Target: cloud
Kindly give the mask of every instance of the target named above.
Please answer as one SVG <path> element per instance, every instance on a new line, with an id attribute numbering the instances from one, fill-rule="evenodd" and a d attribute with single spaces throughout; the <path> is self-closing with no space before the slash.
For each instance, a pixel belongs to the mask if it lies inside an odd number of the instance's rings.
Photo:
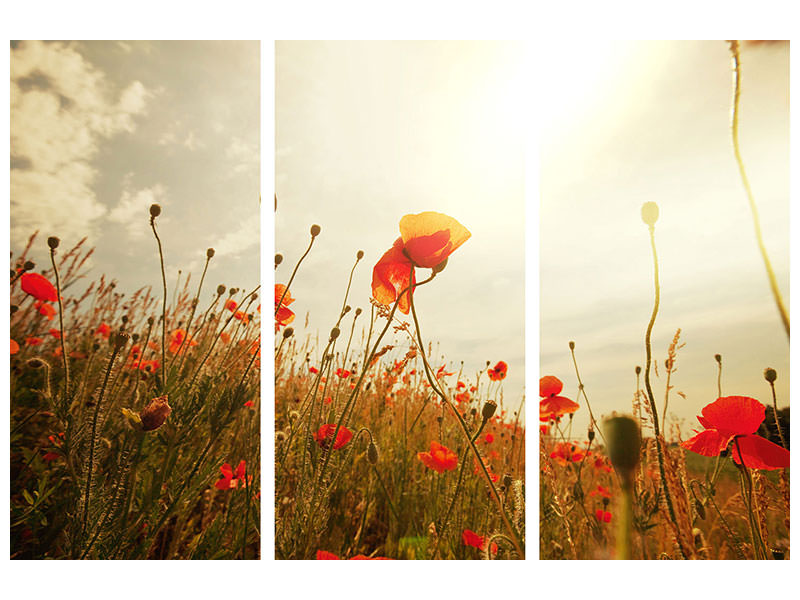
<path id="1" fill-rule="evenodd" d="M 229 233 L 224 236 L 213 246 L 218 257 L 229 256 L 236 257 L 253 246 L 260 247 L 260 223 L 257 215 L 252 217 L 245 219 L 237 230 Z"/>
<path id="2" fill-rule="evenodd" d="M 191 151 L 197 150 L 205 147 L 205 143 L 199 138 L 194 130 L 188 130 L 181 120 L 175 120 L 169 127 L 160 137 L 157 143 L 162 146 L 174 147 L 181 146 Z"/>
<path id="3" fill-rule="evenodd" d="M 149 230 L 148 220 L 149 208 L 152 204 L 157 203 L 163 206 L 166 199 L 166 188 L 160 184 L 133 191 L 130 186 L 131 177 L 130 173 L 125 179 L 123 186 L 124 188 L 119 202 L 108 214 L 108 220 L 112 222 L 122 224 L 125 228 L 130 239 L 138 239 L 144 236 Z"/>
<path id="4" fill-rule="evenodd" d="M 235 174 L 246 172 L 252 169 L 258 169 L 260 165 L 260 155 L 258 145 L 246 141 L 241 138 L 235 137 L 226 149 L 226 157 L 233 162 L 232 172 Z"/>
<path id="5" fill-rule="evenodd" d="M 97 173 L 92 164 L 102 140 L 116 134 L 135 131 L 135 117 L 144 113 L 151 93 L 138 80 L 131 83 L 116 96 L 104 73 L 85 60 L 72 44 L 46 42 L 20 42 L 11 51 L 11 225 L 11 243 L 18 246 L 37 228 L 45 235 L 58 235 L 67 239 L 93 235 L 99 219 L 108 211 L 97 199 L 94 188 Z"/>

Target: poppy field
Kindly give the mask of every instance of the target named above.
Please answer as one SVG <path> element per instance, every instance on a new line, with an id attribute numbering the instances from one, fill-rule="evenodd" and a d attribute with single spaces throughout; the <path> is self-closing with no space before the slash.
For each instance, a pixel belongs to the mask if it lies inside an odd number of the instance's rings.
<path id="1" fill-rule="evenodd" d="M 319 225 L 312 226 L 307 250 L 286 273 L 283 255 L 276 255 L 275 330 L 275 553 L 277 559 L 347 560 L 382 559 L 522 559 L 525 555 L 525 429 L 520 409 L 504 409 L 502 384 L 509 366 L 500 359 L 473 373 L 458 367 L 458 357 L 436 356 L 433 343 L 424 337 L 425 321 L 436 315 L 419 314 L 413 301 L 446 267 L 449 260 L 458 260 L 458 249 L 472 234 L 454 218 L 434 211 L 404 216 L 399 222 L 400 236 L 372 267 L 371 290 L 351 289 L 352 275 L 365 256 L 355 249 L 351 273 L 342 272 L 344 293 L 338 318 L 322 338 L 297 334 L 296 311 L 303 311 L 304 298 L 291 295 L 294 279 L 314 276 L 303 272 L 302 261 L 325 237 Z M 391 343 L 394 333 L 402 341 Z"/>
<path id="2" fill-rule="evenodd" d="M 258 288 L 251 291 L 209 281 L 207 273 L 215 253 L 213 247 L 203 251 L 205 264 L 199 281 L 179 272 L 177 283 L 168 290 L 166 272 L 174 272 L 163 252 L 157 225 L 161 207 L 153 203 L 147 216 L 153 236 L 150 251 L 158 254 L 162 272 L 153 273 L 154 284 L 126 294 L 125 283 L 105 276 L 86 282 L 92 252 L 82 240 L 68 251 L 57 237 L 31 236 L 26 248 L 11 255 L 10 465 L 11 559 L 256 559 L 260 553 L 260 440 L 259 436 L 260 310 Z M 35 263 L 30 256 L 47 257 L 46 262 Z"/>

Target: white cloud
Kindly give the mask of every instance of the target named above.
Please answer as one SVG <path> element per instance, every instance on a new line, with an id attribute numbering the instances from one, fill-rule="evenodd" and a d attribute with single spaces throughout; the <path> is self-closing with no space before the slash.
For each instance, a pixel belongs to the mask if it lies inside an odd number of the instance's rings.
<path id="1" fill-rule="evenodd" d="M 192 129 L 188 130 L 181 120 L 176 120 L 163 133 L 158 140 L 158 144 L 162 146 L 181 146 L 191 151 L 197 150 L 205 147 L 205 143 L 198 137 L 196 131 Z"/>
<path id="2" fill-rule="evenodd" d="M 134 117 L 143 113 L 151 94 L 139 81 L 132 82 L 116 97 L 104 74 L 83 58 L 73 45 L 62 43 L 22 42 L 11 52 L 11 225 L 11 243 L 18 246 L 37 228 L 45 235 L 58 235 L 67 239 L 93 235 L 97 222 L 108 210 L 98 201 L 94 189 L 96 170 L 92 165 L 101 140 L 122 132 L 132 132 L 135 128 Z"/>
<path id="3" fill-rule="evenodd" d="M 160 184 L 137 190 L 130 189 L 130 175 L 125 181 L 122 195 L 118 203 L 108 214 L 108 220 L 125 226 L 127 233 L 131 239 L 138 239 L 142 237 L 150 230 L 148 216 L 151 204 L 157 203 L 163 206 L 166 199 L 166 188 Z"/>
<path id="4" fill-rule="evenodd" d="M 258 248 L 260 244 L 260 224 L 257 212 L 255 215 L 245 219 L 237 230 L 229 233 L 222 237 L 218 242 L 213 245 L 217 256 L 231 256 L 235 257 L 254 246 Z"/>
<path id="5" fill-rule="evenodd" d="M 260 156 L 258 146 L 254 144 L 237 137 L 232 140 L 226 150 L 226 157 L 233 162 L 232 172 L 236 174 L 242 173 L 254 169 L 258 169 L 260 165 Z"/>

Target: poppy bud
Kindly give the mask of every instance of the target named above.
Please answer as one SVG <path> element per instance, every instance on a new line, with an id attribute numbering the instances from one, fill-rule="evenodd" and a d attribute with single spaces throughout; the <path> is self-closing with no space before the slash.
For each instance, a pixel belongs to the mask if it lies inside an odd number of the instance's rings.
<path id="1" fill-rule="evenodd" d="M 503 484 L 506 488 L 510 488 L 513 482 L 512 478 L 509 474 L 505 474 L 503 478 Z"/>
<path id="2" fill-rule="evenodd" d="M 361 260 L 363 258 L 364 254 L 365 253 L 361 250 L 360 249 L 357 253 L 357 260 Z"/>
<path id="3" fill-rule="evenodd" d="M 161 427 L 164 423 L 172 410 L 168 403 L 168 395 L 163 395 L 152 400 L 139 414 L 141 421 L 143 431 L 152 431 Z"/>
<path id="4" fill-rule="evenodd" d="M 371 440 L 367 450 L 367 456 L 368 462 L 372 465 L 376 465 L 378 461 L 379 455 L 378 449 L 376 444 Z"/>
<path id="5" fill-rule="evenodd" d="M 635 370 L 636 375 L 640 375 L 641 373 L 641 366 L 636 365 Z"/>
<path id="6" fill-rule="evenodd" d="M 32 368 L 34 369 L 38 369 L 43 367 L 46 363 L 42 360 L 38 358 L 32 358 L 27 361 L 27 365 Z"/>
<path id="7" fill-rule="evenodd" d="M 60 239 L 58 237 L 53 236 L 49 237 L 48 237 L 47 241 L 49 248 L 54 249 L 58 247 L 60 243 Z"/>
<path id="8" fill-rule="evenodd" d="M 771 368 L 766 368 L 764 371 L 764 377 L 766 381 L 770 383 L 774 383 L 777 378 L 777 373 L 775 369 Z"/>
<path id="9" fill-rule="evenodd" d="M 446 257 L 445 260 L 444 260 L 432 268 L 434 274 L 437 274 L 441 272 L 446 268 L 448 260 Z"/>
<path id="10" fill-rule="evenodd" d="M 570 340 L 569 345 L 570 350 L 574 350 L 575 346 L 575 342 Z"/>
<path id="11" fill-rule="evenodd" d="M 608 454 L 613 466 L 625 476 L 630 475 L 637 465 L 640 459 L 641 435 L 638 424 L 632 416 L 611 414 L 613 415 L 605 419 L 603 424 L 605 429 L 608 446 Z"/>
<path id="12" fill-rule="evenodd" d="M 721 366 L 722 359 L 721 354 L 715 354 L 714 357 L 717 363 L 718 362 Z"/>
<path id="13" fill-rule="evenodd" d="M 133 333 L 131 337 L 134 343 L 138 341 L 140 337 L 140 334 L 136 333 Z"/>
<path id="14" fill-rule="evenodd" d="M 156 204 L 152 204 L 150 207 L 149 211 L 151 216 L 151 218 L 155 218 L 159 216 L 161 213 L 161 209 L 160 205 Z"/>
<path id="15" fill-rule="evenodd" d="M 231 296 L 235 294 L 239 291 L 238 288 L 230 288 L 229 292 L 229 296 Z"/>
<path id="16" fill-rule="evenodd" d="M 332 341 L 336 339 L 340 335 L 340 331 L 338 327 L 333 327 L 330 333 L 330 340 Z"/>
<path id="17" fill-rule="evenodd" d="M 647 202 L 642 205 L 641 212 L 641 217 L 644 223 L 651 227 L 655 225 L 659 217 L 659 210 L 658 205 L 654 202 Z"/>
<path id="18" fill-rule="evenodd" d="M 437 423 L 441 425 L 441 424 L 443 421 L 443 417 L 440 415 L 436 417 Z"/>
<path id="19" fill-rule="evenodd" d="M 100 346 L 101 345 L 97 342 L 94 342 L 92 347 L 93 351 L 95 351 L 99 350 Z"/>
<path id="20" fill-rule="evenodd" d="M 215 254 L 215 252 L 214 248 L 208 248 L 206 254 L 208 259 L 212 258 Z"/>
<path id="21" fill-rule="evenodd" d="M 129 320 L 127 315 L 123 315 L 121 319 L 122 323 L 124 324 L 128 322 L 128 320 Z"/>
<path id="22" fill-rule="evenodd" d="M 607 497 L 603 497 L 602 502 L 604 508 L 605 508 L 609 505 L 610 501 L 611 500 Z"/>
<path id="23" fill-rule="evenodd" d="M 35 263 L 31 261 L 26 261 L 23 265 L 23 270 L 28 271 L 32 271 L 35 267 Z"/>
<path id="24" fill-rule="evenodd" d="M 362 309 L 359 307 L 360 308 L 356 308 L 355 315 L 356 317 L 360 315 L 362 313 Z"/>
<path id="25" fill-rule="evenodd" d="M 343 315 L 348 313 L 351 309 L 352 308 L 348 305 L 346 305 L 342 313 Z"/>
<path id="26" fill-rule="evenodd" d="M 595 432 L 593 428 L 589 428 L 588 433 L 588 439 L 591 443 L 595 437 Z"/>
<path id="27" fill-rule="evenodd" d="M 283 257 L 280 253 L 276 253 L 275 256 L 274 260 L 275 262 L 275 267 L 282 263 Z"/>
<path id="28" fill-rule="evenodd" d="M 278 431 L 275 436 L 275 440 L 277 444 L 283 443 L 286 439 L 286 433 L 282 431 Z"/>
<path id="29" fill-rule="evenodd" d="M 152 316 L 148 317 L 147 322 L 148 325 L 151 326 L 154 324 L 154 318 L 155 317 Z"/>
<path id="30" fill-rule="evenodd" d="M 19 310 L 19 306 L 17 305 L 11 305 L 10 310 L 10 314 L 12 315 Z"/>
<path id="31" fill-rule="evenodd" d="M 494 401 L 490 400 L 485 403 L 482 408 L 482 417 L 484 421 L 488 421 L 495 413 L 497 405 Z"/>
<path id="32" fill-rule="evenodd" d="M 122 348 L 127 342 L 130 336 L 126 333 L 118 332 L 114 339 L 114 344 L 116 349 Z"/>
<path id="33" fill-rule="evenodd" d="M 226 288 L 224 285 L 220 284 L 217 288 L 217 293 L 220 297 L 225 292 Z"/>
<path id="34" fill-rule="evenodd" d="M 292 327 L 288 327 L 284 330 L 283 335 L 283 339 L 287 339 L 292 336 L 294 332 Z"/>
<path id="35" fill-rule="evenodd" d="M 312 237 L 315 237 L 319 235 L 321 231 L 321 227 L 319 225 L 315 224 L 311 226 L 310 231 Z"/>

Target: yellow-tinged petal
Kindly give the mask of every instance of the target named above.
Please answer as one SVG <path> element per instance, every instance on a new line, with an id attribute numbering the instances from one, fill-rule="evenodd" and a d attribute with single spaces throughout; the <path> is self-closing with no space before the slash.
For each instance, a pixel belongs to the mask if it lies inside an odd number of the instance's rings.
<path id="1" fill-rule="evenodd" d="M 406 255 L 419 267 L 432 268 L 442 262 L 471 236 L 470 232 L 455 219 L 441 213 L 429 211 L 405 216 L 401 219 L 399 226 Z"/>

